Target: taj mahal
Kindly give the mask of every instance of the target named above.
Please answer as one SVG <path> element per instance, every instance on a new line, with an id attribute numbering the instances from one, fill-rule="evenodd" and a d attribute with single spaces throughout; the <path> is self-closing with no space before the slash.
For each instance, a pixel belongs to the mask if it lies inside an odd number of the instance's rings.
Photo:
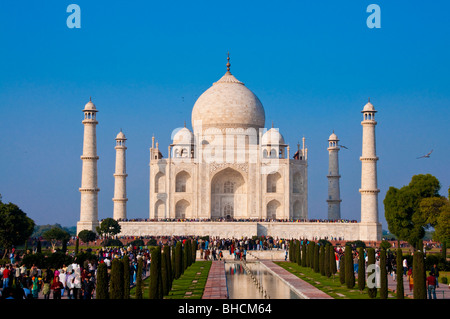
<path id="1" fill-rule="evenodd" d="M 163 157 L 161 145 L 153 137 L 151 142 L 149 164 L 149 218 L 141 221 L 131 220 L 127 217 L 126 168 L 126 136 L 121 130 L 115 138 L 116 159 L 114 177 L 115 181 L 112 218 L 118 220 L 121 227 L 120 235 L 129 236 L 216 236 L 224 238 L 238 238 L 264 235 L 282 238 L 338 238 L 369 241 L 381 240 L 381 225 L 378 219 L 377 162 L 375 136 L 375 108 L 369 101 L 362 109 L 362 132 L 361 183 L 359 191 L 361 195 L 361 219 L 357 222 L 341 222 L 339 174 L 339 139 L 333 131 L 328 140 L 329 168 L 327 173 L 328 183 L 328 195 L 323 197 L 328 209 L 328 221 L 318 222 L 308 222 L 308 152 L 304 136 L 302 145 L 298 144 L 291 148 L 285 141 L 279 129 L 272 126 L 267 129 L 265 110 L 257 96 L 231 73 L 229 55 L 225 74 L 201 95 L 194 104 L 191 115 L 192 131 L 185 126 L 174 131 L 171 137 L 172 143 L 167 146 L 167 157 Z M 98 213 L 97 153 L 96 130 L 98 109 L 90 99 L 83 109 L 84 138 L 83 142 L 80 217 L 77 227 L 77 233 L 84 229 L 95 231 L 99 224 Z"/>

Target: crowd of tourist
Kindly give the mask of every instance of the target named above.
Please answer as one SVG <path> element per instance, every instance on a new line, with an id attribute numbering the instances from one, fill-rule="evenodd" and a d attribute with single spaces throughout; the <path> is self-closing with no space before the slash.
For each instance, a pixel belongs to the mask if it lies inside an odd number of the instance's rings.
<path id="1" fill-rule="evenodd" d="M 250 218 L 196 218 L 163 218 L 159 219 L 141 218 L 135 218 L 133 219 L 120 219 L 117 221 L 128 222 L 289 222 L 320 223 L 357 223 L 357 220 L 338 219 L 334 220 L 326 219 L 278 219 L 266 218 L 262 219 Z"/>
<path id="2" fill-rule="evenodd" d="M 3 278 L 0 282 L 2 299 L 35 299 L 39 298 L 48 299 L 59 299 L 63 298 L 74 299 L 92 299 L 95 295 L 95 289 L 97 269 L 100 263 L 105 263 L 109 270 L 114 259 L 129 258 L 130 284 L 135 285 L 136 279 L 138 262 L 141 258 L 143 262 L 142 276 L 146 277 L 150 273 L 151 255 L 149 246 L 134 246 L 128 243 L 135 237 L 121 238 L 125 245 L 121 247 L 104 247 L 91 254 L 92 258 L 87 259 L 80 263 L 76 262 L 76 257 L 73 251 L 69 253 L 75 262 L 68 265 L 63 265 L 54 270 L 49 268 L 41 269 L 34 264 L 28 269 L 21 261 L 23 257 L 13 250 L 9 257 L 10 262 L 0 266 L 0 274 Z M 201 259 L 208 260 L 223 260 L 226 254 L 236 260 L 246 260 L 248 251 L 281 250 L 285 252 L 285 259 L 287 261 L 290 239 L 266 237 L 219 238 L 207 236 L 203 237 L 165 236 L 158 237 L 146 236 L 147 244 L 162 246 L 163 245 L 175 246 L 178 241 L 184 242 L 189 239 L 193 239 Z M 396 281 L 397 267 L 395 250 L 387 252 L 387 272 Z M 345 253 L 345 247 L 339 246 L 334 246 L 336 266 L 339 271 Z M 412 270 L 405 257 L 403 261 L 403 275 L 407 277 L 411 291 L 413 286 Z M 358 249 L 352 249 L 354 272 L 358 274 L 359 254 Z M 438 269 L 434 267 L 431 274 L 436 280 L 434 285 L 437 286 Z M 375 255 L 377 264 L 379 264 L 380 256 L 380 249 L 376 249 Z M 300 239 L 301 245 L 308 244 L 309 239 Z M 364 258 L 367 268 L 368 256 L 364 249 Z M 432 281 L 433 277 L 426 279 Z"/>

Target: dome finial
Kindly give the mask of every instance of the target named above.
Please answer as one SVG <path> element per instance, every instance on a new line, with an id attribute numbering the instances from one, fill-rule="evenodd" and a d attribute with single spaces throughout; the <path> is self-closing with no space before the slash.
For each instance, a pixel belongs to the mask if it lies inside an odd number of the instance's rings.
<path id="1" fill-rule="evenodd" d="M 230 67 L 231 65 L 229 61 L 230 61 L 229 51 L 228 53 L 227 51 L 227 66 L 226 64 L 227 68 L 227 72 L 230 72 Z"/>

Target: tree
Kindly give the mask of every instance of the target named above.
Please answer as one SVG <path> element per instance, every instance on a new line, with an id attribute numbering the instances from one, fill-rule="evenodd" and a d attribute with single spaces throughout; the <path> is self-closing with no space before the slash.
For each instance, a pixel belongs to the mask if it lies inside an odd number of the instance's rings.
<path id="1" fill-rule="evenodd" d="M 340 257 L 339 270 L 339 276 L 340 282 L 341 284 L 345 284 L 346 275 L 346 271 L 349 271 L 346 269 L 345 256 L 346 255 L 344 255 Z"/>
<path id="2" fill-rule="evenodd" d="M 107 267 L 105 263 L 100 263 L 98 266 L 97 270 L 96 281 L 96 299 L 107 299 L 109 298 L 108 291 L 108 278 Z"/>
<path id="3" fill-rule="evenodd" d="M 138 261 L 137 274 L 136 279 L 135 294 L 135 298 L 138 299 L 143 299 L 143 282 L 142 278 L 143 264 L 143 259 L 139 257 Z"/>
<path id="4" fill-rule="evenodd" d="M 183 266 L 182 245 L 180 241 L 178 241 L 175 246 L 175 254 L 174 273 L 174 278 L 177 279 L 180 277 L 184 270 Z"/>
<path id="5" fill-rule="evenodd" d="M 318 273 L 320 272 L 319 265 L 320 260 L 319 262 L 320 249 L 319 245 L 314 245 L 314 263 L 313 268 L 314 272 Z"/>
<path id="6" fill-rule="evenodd" d="M 161 267 L 162 283 L 163 295 L 168 295 L 170 290 L 171 279 L 171 273 L 170 275 L 171 270 L 170 259 L 170 255 L 169 257 L 170 252 L 169 248 L 166 244 L 163 248 L 162 256 L 161 261 Z"/>
<path id="7" fill-rule="evenodd" d="M 351 246 L 346 245 L 345 248 L 345 252 L 344 256 L 345 260 L 345 282 L 347 286 L 347 288 L 352 289 L 355 285 L 355 277 L 353 263 L 353 257 L 352 250 Z"/>
<path id="8" fill-rule="evenodd" d="M 330 258 L 331 248 L 330 244 L 326 244 L 325 248 L 324 263 L 324 268 L 325 276 L 329 278 L 330 276 L 331 278 L 331 273 L 330 266 L 331 266 L 330 262 Z"/>
<path id="9" fill-rule="evenodd" d="M 100 236 L 105 235 L 106 237 L 110 237 L 120 233 L 121 229 L 119 222 L 112 218 L 106 218 L 101 222 L 100 226 L 97 226 L 96 230 L 97 232 Z"/>
<path id="10" fill-rule="evenodd" d="M 425 268 L 424 263 L 424 257 L 422 251 L 418 250 L 414 252 L 413 259 L 413 277 L 414 281 L 413 290 L 413 299 L 427 299 L 426 280 Z"/>
<path id="11" fill-rule="evenodd" d="M 442 206 L 440 210 L 439 216 L 436 218 L 436 222 L 434 226 L 435 231 L 433 237 L 436 240 L 442 243 L 443 245 L 449 242 L 450 242 L 450 204 L 448 200 L 447 200 L 445 205 Z"/>
<path id="12" fill-rule="evenodd" d="M 320 245 L 319 260 L 319 270 L 321 274 L 321 275 L 325 276 L 325 249 L 324 245 Z"/>
<path id="13" fill-rule="evenodd" d="M 361 292 L 365 289 L 365 265 L 364 252 L 364 248 L 360 247 L 359 249 L 358 268 L 358 287 Z"/>
<path id="14" fill-rule="evenodd" d="M 80 231 L 78 235 L 78 238 L 82 240 L 84 243 L 89 244 L 89 242 L 91 242 L 95 241 L 97 237 L 96 233 L 90 230 L 85 229 L 85 230 Z"/>
<path id="15" fill-rule="evenodd" d="M 385 215 L 389 231 L 395 235 L 398 239 L 408 241 L 413 247 L 417 248 L 417 240 L 422 239 L 425 234 L 425 229 L 429 224 L 420 210 L 420 203 L 422 199 L 430 197 L 439 197 L 440 182 L 431 174 L 421 175 L 414 175 L 408 185 L 398 189 L 394 187 L 390 187 L 383 202 L 385 207 Z"/>
<path id="16" fill-rule="evenodd" d="M 125 254 L 122 259 L 124 272 L 123 270 L 124 276 L 124 291 L 123 296 L 124 294 L 124 299 L 129 299 L 130 295 L 130 260 L 128 255 L 126 254 Z"/>
<path id="17" fill-rule="evenodd" d="M 79 252 L 79 237 L 76 238 L 75 249 L 75 254 L 77 255 Z"/>
<path id="18" fill-rule="evenodd" d="M 307 249 L 306 240 L 304 240 L 302 245 L 301 248 L 302 253 L 301 254 L 301 265 L 302 267 L 306 267 L 307 265 Z"/>
<path id="19" fill-rule="evenodd" d="M 51 242 L 52 248 L 54 251 L 56 246 L 59 241 L 63 242 L 65 241 L 67 242 L 70 238 L 70 234 L 66 231 L 60 228 L 55 227 L 51 229 L 45 232 L 44 231 L 43 238 L 46 240 Z"/>
<path id="20" fill-rule="evenodd" d="M 112 260 L 111 267 L 110 290 L 110 299 L 123 299 L 124 285 L 124 272 L 123 265 L 122 261 L 116 258 Z"/>
<path id="21" fill-rule="evenodd" d="M 371 299 L 376 298 L 377 293 L 376 282 L 370 281 L 369 278 L 373 279 L 376 278 L 376 273 L 377 271 L 375 265 L 376 267 L 375 258 L 375 252 L 374 248 L 368 248 L 367 250 L 368 264 L 368 269 L 367 273 L 368 277 L 368 294 Z"/>
<path id="22" fill-rule="evenodd" d="M 337 272 L 336 256 L 334 248 L 331 244 L 330 246 L 330 261 L 329 259 L 330 265 L 330 274 L 334 276 Z"/>
<path id="23" fill-rule="evenodd" d="M 0 244 L 5 250 L 3 258 L 5 257 L 9 249 L 12 249 L 12 247 L 21 244 L 30 237 L 33 232 L 35 226 L 35 222 L 31 219 L 16 205 L 12 203 L 7 204 L 0 202 Z"/>
<path id="24" fill-rule="evenodd" d="M 150 277 L 149 299 L 163 299 L 162 275 L 161 274 L 161 248 L 158 246 L 152 250 L 151 254 Z"/>
<path id="25" fill-rule="evenodd" d="M 404 299 L 404 294 L 403 273 L 403 262 L 402 264 L 403 258 L 403 253 L 401 247 L 397 248 L 396 263 L 396 273 L 397 289 L 396 293 L 397 297 L 397 299 Z"/>
<path id="26" fill-rule="evenodd" d="M 379 263 L 380 269 L 380 299 L 387 299 L 388 297 L 388 285 L 386 257 L 386 250 L 381 248 L 380 253 L 380 265 Z"/>
<path id="27" fill-rule="evenodd" d="M 297 263 L 300 267 L 302 264 L 302 253 L 301 248 L 302 250 L 301 243 L 299 240 L 296 240 L 296 257 Z"/>

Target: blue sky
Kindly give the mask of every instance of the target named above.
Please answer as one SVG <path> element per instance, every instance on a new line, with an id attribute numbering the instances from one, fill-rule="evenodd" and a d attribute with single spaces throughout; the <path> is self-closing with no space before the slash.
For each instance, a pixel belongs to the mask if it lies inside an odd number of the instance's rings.
<path id="1" fill-rule="evenodd" d="M 65 226 L 74 226 L 79 218 L 82 141 L 83 137 L 82 110 L 91 95 L 99 111 L 97 133 L 98 138 L 99 218 L 112 217 L 115 155 L 114 139 L 121 127 L 128 138 L 127 166 L 128 218 L 148 218 L 149 154 L 152 134 L 157 138 L 166 156 L 172 130 L 186 122 L 189 128 L 192 108 L 197 98 L 226 72 L 226 52 L 230 51 L 232 73 L 256 94 L 265 106 L 267 128 L 273 121 L 293 149 L 304 135 L 309 151 L 309 218 L 327 218 L 327 140 L 333 129 L 348 150 L 340 150 L 342 218 L 360 220 L 360 199 L 361 111 L 369 96 L 377 111 L 377 142 L 380 221 L 386 230 L 383 201 L 386 192 L 390 186 L 400 187 L 409 183 L 412 175 L 430 173 L 437 177 L 442 185 L 441 193 L 445 195 L 450 184 L 449 110 L 450 100 L 450 24 L 446 23 L 450 6 L 448 1 L 258 1 L 59 1 L 4 1 L 0 3 L 0 191 L 4 201 L 16 203 L 38 224 L 59 223 Z M 81 29 L 68 29 L 66 7 L 73 2 L 81 7 Z M 381 29 L 368 29 L 366 7 L 373 2 L 381 7 Z M 433 154 L 428 160 L 415 158 L 432 150 Z"/>

